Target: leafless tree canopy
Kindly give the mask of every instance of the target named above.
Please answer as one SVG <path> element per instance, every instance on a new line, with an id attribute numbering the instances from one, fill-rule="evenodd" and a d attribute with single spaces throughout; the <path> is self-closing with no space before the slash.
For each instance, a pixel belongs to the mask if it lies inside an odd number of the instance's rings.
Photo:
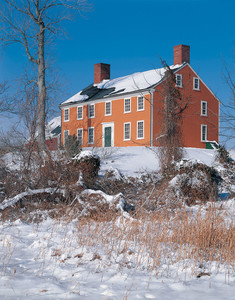
<path id="1" fill-rule="evenodd" d="M 5 82 L 4 83 L 0 83 L 0 112 L 4 112 L 9 110 L 9 104 L 6 99 L 5 97 L 6 89 L 7 91 L 7 86 Z"/>
<path id="2" fill-rule="evenodd" d="M 58 34 L 62 32 L 61 24 L 64 20 L 68 20 L 75 16 L 77 13 L 81 13 L 89 8 L 86 0 L 1 0 L 2 3 L 0 7 L 0 22 L 1 26 L 0 31 L 0 40 L 4 46 L 13 43 L 17 43 L 22 45 L 30 62 L 31 62 L 37 66 L 37 86 L 38 90 L 37 101 L 37 115 L 38 141 L 41 149 L 45 149 L 45 105 L 47 93 L 46 84 L 46 74 L 45 51 Z"/>
<path id="3" fill-rule="evenodd" d="M 233 65 L 229 65 L 224 62 L 223 61 L 224 73 L 224 79 L 229 89 L 231 94 L 231 98 L 226 101 L 227 102 L 223 101 L 221 103 L 220 109 L 221 113 L 220 122 L 220 136 L 222 136 L 225 143 L 227 142 L 234 147 L 235 135 L 235 77 L 235 53 L 234 56 L 234 63 Z"/>
<path id="4" fill-rule="evenodd" d="M 183 153 L 182 144 L 182 136 L 181 129 L 182 115 L 184 111 L 187 107 L 190 99 L 189 95 L 186 100 L 184 93 L 180 93 L 176 85 L 175 75 L 166 62 L 162 61 L 163 66 L 166 70 L 163 80 L 163 92 L 161 92 L 162 96 L 164 100 L 164 104 L 163 108 L 161 112 L 162 116 L 162 127 L 160 136 L 158 137 L 159 141 L 160 149 L 159 148 L 160 160 L 162 169 L 169 167 L 171 163 L 178 160 L 182 158 Z"/>

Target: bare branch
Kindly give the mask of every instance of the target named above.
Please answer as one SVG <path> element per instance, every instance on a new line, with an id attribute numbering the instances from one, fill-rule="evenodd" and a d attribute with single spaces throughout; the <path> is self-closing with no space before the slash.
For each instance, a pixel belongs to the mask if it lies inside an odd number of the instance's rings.
<path id="1" fill-rule="evenodd" d="M 0 6 L 0 23 L 2 27 L 0 30 L 0 41 L 5 45 L 12 43 L 17 43 L 22 45 L 24 49 L 29 61 L 33 63 L 37 66 L 37 121 L 39 141 L 39 147 L 44 150 L 45 148 L 45 120 L 47 95 L 46 78 L 46 69 L 45 56 L 46 46 L 50 46 L 52 38 L 57 36 L 60 31 L 61 33 L 60 25 L 63 21 L 70 18 L 70 13 L 73 12 L 73 15 L 85 11 L 88 5 L 86 0 L 3 0 Z M 27 101 L 28 105 L 30 104 L 28 99 Z"/>

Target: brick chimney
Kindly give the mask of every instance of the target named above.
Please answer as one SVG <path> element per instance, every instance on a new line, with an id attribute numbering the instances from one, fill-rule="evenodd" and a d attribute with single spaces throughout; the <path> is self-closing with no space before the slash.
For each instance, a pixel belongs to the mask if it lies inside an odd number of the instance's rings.
<path id="1" fill-rule="evenodd" d="M 181 64 L 185 62 L 188 63 L 190 63 L 190 46 L 184 45 L 181 44 L 181 45 L 174 46 L 174 65 L 179 64 Z"/>
<path id="2" fill-rule="evenodd" d="M 94 84 L 96 84 L 100 82 L 105 79 L 110 79 L 110 64 L 98 63 L 99 64 L 94 64 Z"/>

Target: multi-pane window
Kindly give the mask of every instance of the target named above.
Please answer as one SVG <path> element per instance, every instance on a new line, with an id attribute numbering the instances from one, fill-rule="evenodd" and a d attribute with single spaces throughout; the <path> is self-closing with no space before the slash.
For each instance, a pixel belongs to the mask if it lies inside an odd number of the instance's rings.
<path id="1" fill-rule="evenodd" d="M 145 97 L 142 96 L 138 97 L 137 102 L 137 110 L 139 111 L 144 110 L 144 98 Z"/>
<path id="2" fill-rule="evenodd" d="M 95 116 L 95 105 L 94 104 L 90 104 L 88 107 L 88 114 L 89 118 L 94 118 Z"/>
<path id="3" fill-rule="evenodd" d="M 84 107 L 80 106 L 78 107 L 77 108 L 77 119 L 79 120 L 83 119 L 83 108 Z"/>
<path id="4" fill-rule="evenodd" d="M 69 135 L 69 130 L 64 130 L 64 143 L 65 143 Z"/>
<path id="5" fill-rule="evenodd" d="M 77 139 L 79 143 L 79 145 L 83 145 L 83 129 L 81 128 L 79 129 L 77 129 Z"/>
<path id="6" fill-rule="evenodd" d="M 178 87 L 182 87 L 182 75 L 180 74 L 176 74 L 176 86 Z"/>
<path id="7" fill-rule="evenodd" d="M 201 141 L 207 141 L 207 125 L 201 125 Z"/>
<path id="8" fill-rule="evenodd" d="M 126 113 L 131 112 L 131 99 L 129 98 L 125 99 L 124 100 L 124 112 Z"/>
<path id="9" fill-rule="evenodd" d="M 196 90 L 200 90 L 200 83 L 199 78 L 195 77 L 193 79 L 193 89 Z"/>
<path id="10" fill-rule="evenodd" d="M 94 142 L 94 128 L 93 127 L 89 127 L 88 130 L 88 144 L 93 144 Z"/>
<path id="11" fill-rule="evenodd" d="M 131 138 L 131 123 L 130 122 L 128 123 L 124 123 L 124 140 L 130 140 Z"/>
<path id="12" fill-rule="evenodd" d="M 201 101 L 201 116 L 207 116 L 207 102 L 205 101 Z"/>
<path id="13" fill-rule="evenodd" d="M 69 121 L 69 109 L 67 108 L 68 109 L 64 109 L 64 121 Z"/>
<path id="14" fill-rule="evenodd" d="M 144 121 L 138 121 L 137 124 L 137 139 L 143 139 L 144 137 Z"/>
<path id="15" fill-rule="evenodd" d="M 106 116 L 111 115 L 111 102 L 106 102 L 105 105 L 105 114 Z"/>

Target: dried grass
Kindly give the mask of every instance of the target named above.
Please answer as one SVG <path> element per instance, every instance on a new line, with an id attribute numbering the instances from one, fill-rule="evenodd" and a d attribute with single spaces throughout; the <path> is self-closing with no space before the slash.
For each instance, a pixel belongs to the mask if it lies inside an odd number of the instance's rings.
<path id="1" fill-rule="evenodd" d="M 120 217 L 122 221 L 117 227 L 117 218 L 110 222 L 101 221 L 97 222 L 86 220 L 78 223 L 78 240 L 80 245 L 89 246 L 102 245 L 111 260 L 119 258 L 119 264 L 123 267 L 143 268 L 153 271 L 156 276 L 160 275 L 167 271 L 162 267 L 165 263 L 169 264 L 169 268 L 168 272 L 170 272 L 170 266 L 177 264 L 183 268 L 190 268 L 192 275 L 198 276 L 202 271 L 205 272 L 205 265 L 207 274 L 212 266 L 218 270 L 222 268 L 228 276 L 235 267 L 235 229 L 232 218 L 223 218 L 215 208 L 211 205 L 205 213 L 199 210 L 197 213 L 188 212 L 184 210 L 180 210 L 174 213 L 164 210 L 157 214 L 142 214 L 139 219 L 127 219 Z M 120 261 L 120 254 L 122 258 Z"/>

